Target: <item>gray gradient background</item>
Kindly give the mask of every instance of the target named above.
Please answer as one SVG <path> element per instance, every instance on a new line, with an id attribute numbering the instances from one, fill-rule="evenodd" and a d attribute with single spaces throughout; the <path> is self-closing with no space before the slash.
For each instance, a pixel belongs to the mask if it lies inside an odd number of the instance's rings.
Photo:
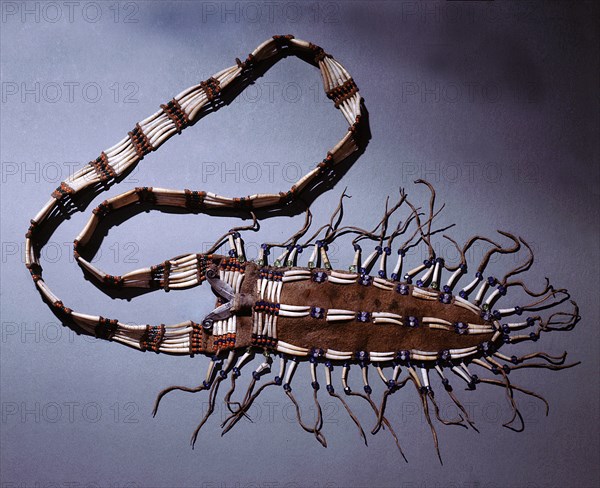
<path id="1" fill-rule="evenodd" d="M 136 23 L 114 22 L 113 2 L 98 2 L 102 16 L 97 22 L 87 22 L 78 6 L 73 19 L 50 22 L 56 12 L 40 11 L 40 18 L 9 16 L 0 25 L 3 87 L 40 84 L 40 99 L 9 94 L 2 103 L 2 208 L 1 487 L 126 486 L 229 487 L 598 487 L 598 291 L 599 287 L 598 188 L 598 5 L 588 4 L 357 2 L 300 3 L 275 1 L 271 18 L 268 5 L 212 2 L 136 2 L 118 7 Z M 547 396 L 552 408 L 546 419 L 539 404 L 519 395 L 528 426 L 521 435 L 500 427 L 511 415 L 502 389 L 483 385 L 471 394 L 457 385 L 457 394 L 472 408 L 481 433 L 454 427 L 438 427 L 444 466 L 440 466 L 412 388 L 395 395 L 389 402 L 389 418 L 396 426 L 410 464 L 403 463 L 386 431 L 379 433 L 366 449 L 345 412 L 325 399 L 327 450 L 298 427 L 283 392 L 274 388 L 258 399 L 254 425 L 244 421 L 221 439 L 216 415 L 207 423 L 193 452 L 187 443 L 207 396 L 176 393 L 166 399 L 156 420 L 149 415 L 156 392 L 169 384 L 198 384 L 208 359 L 156 355 L 69 334 L 40 299 L 22 262 L 22 242 L 29 221 L 57 185 L 56 168 L 66 177 L 70 161 L 82 165 L 122 138 L 137 123 L 185 88 L 230 65 L 274 33 L 289 33 L 320 45 L 342 62 L 357 82 L 370 113 L 372 143 L 336 187 L 318 198 L 313 207 L 317 223 L 327 219 L 345 185 L 353 198 L 347 201 L 346 222 L 367 226 L 379 219 L 385 198 L 404 186 L 417 202 L 426 203 L 427 194 L 411 182 L 419 176 L 431 180 L 447 207 L 439 222 L 459 224 L 450 232 L 460 241 L 475 233 L 490 235 L 498 228 L 515 231 L 533 243 L 537 256 L 527 281 L 537 287 L 546 275 L 569 290 L 580 305 L 583 319 L 574 332 L 546 334 L 540 342 L 518 348 L 522 351 L 568 352 L 583 364 L 567 371 L 520 370 L 510 378 Z M 206 189 L 233 196 L 288 188 L 297 171 L 311 168 L 342 135 L 346 124 L 321 93 L 319 72 L 294 57 L 278 63 L 236 102 L 201 121 L 147 157 L 127 180 L 96 198 L 93 204 L 138 185 Z M 158 323 L 202 318 L 213 302 L 208 289 L 143 295 L 130 302 L 110 299 L 82 277 L 68 246 L 85 222 L 91 206 L 59 227 L 43 263 L 47 282 L 69 307 L 127 321 Z M 200 251 L 236 221 L 154 212 L 144 213 L 112 230 L 102 245 L 101 266 L 114 275 L 180 254 Z M 259 235 L 246 235 L 249 244 L 283 239 L 301 224 L 303 216 L 266 220 Z M 71 103 L 65 94 L 53 104 L 52 83 L 98 83 L 103 95 L 93 104 L 77 88 Z M 307 416 L 312 416 L 308 374 L 304 367 L 293 381 Z M 345 269 L 351 257 L 350 245 L 341 242 L 331 253 L 336 265 Z M 366 427 L 372 424 L 372 413 L 364 401 L 351 403 Z M 499 274 L 517 261 L 492 263 Z M 124 103 L 132 85 L 138 91 Z M 383 391 L 373 375 L 377 396 Z"/>

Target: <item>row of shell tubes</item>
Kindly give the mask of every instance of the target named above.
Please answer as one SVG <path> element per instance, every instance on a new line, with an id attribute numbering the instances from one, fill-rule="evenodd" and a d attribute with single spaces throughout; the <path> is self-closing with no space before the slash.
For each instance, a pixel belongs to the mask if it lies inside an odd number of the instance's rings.
<path id="1" fill-rule="evenodd" d="M 219 351 L 234 348 L 236 343 L 237 327 L 237 317 L 235 314 L 225 319 L 215 320 L 212 326 L 212 345 L 213 351 Z M 239 293 L 245 276 L 245 263 L 240 262 L 235 256 L 230 258 L 224 258 L 221 262 L 219 268 L 219 278 L 233 289 L 234 293 Z M 217 306 L 221 304 L 221 300 L 218 298 Z"/>
<path id="2" fill-rule="evenodd" d="M 458 296 L 454 296 L 449 292 L 423 288 L 418 284 L 414 285 L 409 281 L 396 283 L 388 279 L 364 274 L 348 273 L 331 270 L 292 269 L 281 273 L 281 281 L 284 283 L 311 280 L 316 283 L 323 283 L 327 281 L 334 284 L 345 285 L 349 285 L 357 283 L 364 286 L 373 286 L 388 292 L 396 292 L 401 295 L 405 296 L 410 295 L 421 300 L 438 301 L 447 305 L 454 304 L 460 307 L 468 310 L 478 315 L 483 315 L 482 310 L 471 302 Z M 272 272 L 277 274 L 277 268 Z"/>

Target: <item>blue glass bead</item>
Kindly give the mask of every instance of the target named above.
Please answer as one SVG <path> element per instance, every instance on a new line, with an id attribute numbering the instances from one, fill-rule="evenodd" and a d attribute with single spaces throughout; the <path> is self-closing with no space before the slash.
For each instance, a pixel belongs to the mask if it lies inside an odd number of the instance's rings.
<path id="1" fill-rule="evenodd" d="M 408 362 L 410 359 L 410 351 L 406 350 L 402 350 L 397 353 L 397 359 L 402 362 Z"/>
<path id="2" fill-rule="evenodd" d="M 446 293 L 450 293 L 452 291 L 450 287 L 451 286 L 445 285 L 443 287 L 443 291 Z"/>
<path id="3" fill-rule="evenodd" d="M 391 279 L 394 281 L 398 281 L 398 274 L 396 273 L 392 273 L 391 275 Z"/>
<path id="4" fill-rule="evenodd" d="M 417 317 L 411 316 L 409 316 L 406 321 L 406 325 L 409 327 L 413 328 L 418 326 L 418 321 Z"/>
<path id="5" fill-rule="evenodd" d="M 365 385 L 364 388 L 365 393 L 368 395 L 370 395 L 372 393 L 372 389 L 369 385 Z"/>
<path id="6" fill-rule="evenodd" d="M 356 317 L 359 322 L 369 322 L 370 320 L 370 316 L 369 312 L 361 311 L 359 312 L 358 312 Z"/>
<path id="7" fill-rule="evenodd" d="M 385 248 L 384 246 L 384 251 L 387 256 L 389 256 L 391 253 L 391 248 L 386 246 Z"/>
<path id="8" fill-rule="evenodd" d="M 379 277 L 384 278 L 386 274 L 384 270 L 379 270 L 378 273 Z"/>

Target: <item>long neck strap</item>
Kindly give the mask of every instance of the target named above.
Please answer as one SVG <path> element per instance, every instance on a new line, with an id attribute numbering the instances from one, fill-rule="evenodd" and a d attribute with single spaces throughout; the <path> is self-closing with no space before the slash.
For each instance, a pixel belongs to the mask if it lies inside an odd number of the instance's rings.
<path id="1" fill-rule="evenodd" d="M 81 255 L 101 221 L 111 212 L 145 202 L 158 206 L 180 207 L 192 212 L 231 209 L 241 213 L 285 205 L 296 200 L 301 192 L 322 178 L 334 167 L 362 148 L 358 132 L 364 122 L 362 99 L 352 78 L 342 65 L 320 47 L 287 35 L 273 37 L 260 44 L 243 62 L 236 58 L 236 64 L 215 74 L 207 80 L 184 90 L 155 113 L 137 124 L 127 136 L 68 178 L 52 193 L 51 198 L 31 221 L 25 243 L 25 262 L 40 294 L 58 316 L 75 324 L 88 333 L 141 349 L 151 348 L 156 351 L 182 355 L 193 352 L 190 342 L 191 333 L 198 325 L 191 320 L 173 325 L 133 325 L 97 315 L 77 312 L 67 307 L 51 290 L 44 280 L 39 259 L 41 250 L 54 230 L 69 215 L 80 210 L 86 194 L 96 195 L 122 180 L 146 154 L 157 149 L 166 141 L 240 93 L 239 89 L 260 75 L 274 63 L 288 55 L 295 55 L 319 67 L 325 92 L 341 112 L 349 125 L 347 132 L 314 169 L 299 179 L 287 192 L 256 194 L 238 198 L 227 197 L 204 191 L 176 190 L 147 187 L 139 187 L 104 201 L 93 212 L 84 228 L 74 241 L 74 254 L 79 265 L 94 278 L 107 285 L 136 288 L 187 288 L 200 284 L 205 278 L 204 273 L 212 257 L 202 254 L 189 254 L 168 260 L 159 265 L 133 271 L 122 276 L 112 276 L 98 269 Z M 233 232 L 229 237 L 234 244 L 238 236 Z"/>

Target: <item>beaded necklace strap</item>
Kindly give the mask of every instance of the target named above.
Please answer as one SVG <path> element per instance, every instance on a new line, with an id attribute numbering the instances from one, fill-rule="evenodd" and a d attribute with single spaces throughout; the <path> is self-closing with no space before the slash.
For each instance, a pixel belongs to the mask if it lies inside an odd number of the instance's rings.
<path id="1" fill-rule="evenodd" d="M 193 352 L 190 338 L 199 327 L 191 320 L 171 325 L 133 325 L 95 315 L 90 315 L 74 311 L 63 304 L 44 281 L 39 256 L 45 242 L 43 233 L 54 230 L 52 222 L 80 209 L 75 204 L 85 191 L 104 191 L 124 177 L 145 155 L 157 149 L 170 138 L 220 106 L 220 100 L 237 95 L 236 86 L 258 74 L 265 65 L 276 62 L 288 55 L 295 55 L 320 68 L 325 92 L 349 124 L 348 131 L 315 168 L 297 181 L 287 192 L 256 194 L 238 198 L 227 197 L 208 192 L 140 187 L 106 200 L 96 207 L 84 228 L 74 241 L 74 254 L 78 263 L 87 273 L 106 285 L 137 288 L 143 287 L 186 288 L 203 283 L 207 267 L 213 263 L 211 254 L 189 254 L 168 260 L 159 265 L 134 271 L 122 276 L 112 276 L 97 268 L 81 256 L 83 248 L 88 244 L 101 220 L 112 212 L 141 202 L 153 205 L 179 207 L 192 211 L 205 211 L 213 209 L 253 209 L 280 206 L 295 200 L 300 192 L 319 180 L 330 170 L 362 147 L 357 134 L 365 120 L 361 121 L 362 99 L 352 78 L 343 66 L 318 46 L 288 35 L 272 37 L 261 44 L 243 62 L 236 58 L 236 64 L 183 91 L 151 116 L 138 123 L 126 137 L 68 178 L 52 193 L 51 198 L 31 221 L 25 243 L 25 262 L 37 287 L 45 301 L 57 312 L 91 334 L 144 350 L 182 354 Z"/>

